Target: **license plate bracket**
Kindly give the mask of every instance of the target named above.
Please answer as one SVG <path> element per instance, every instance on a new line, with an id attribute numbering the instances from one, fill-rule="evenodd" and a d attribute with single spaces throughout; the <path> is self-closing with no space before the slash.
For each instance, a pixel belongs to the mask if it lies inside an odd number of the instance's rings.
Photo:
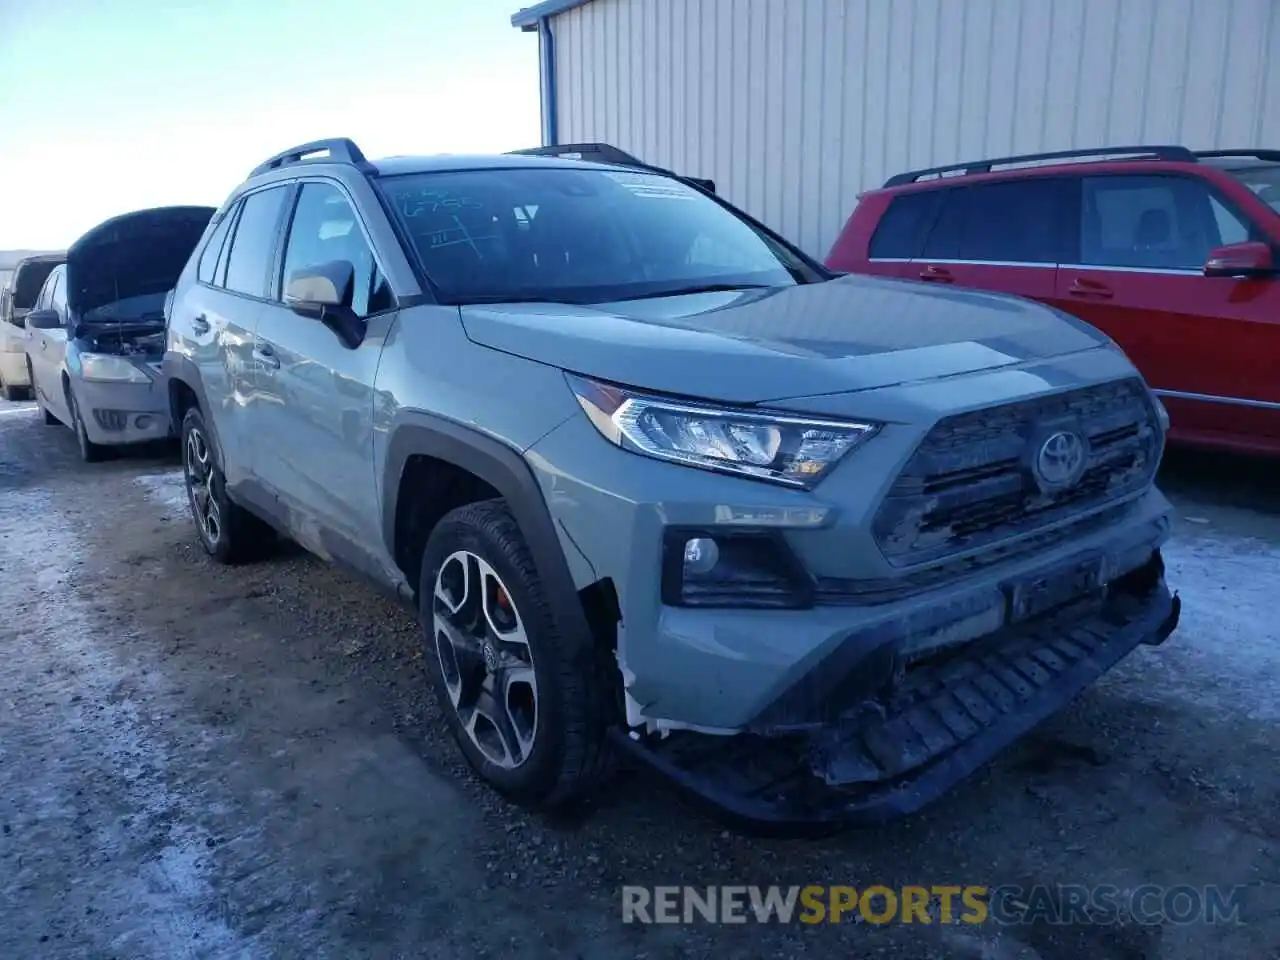
<path id="1" fill-rule="evenodd" d="M 1108 578 L 1106 556 L 1094 556 L 1076 562 L 1067 567 L 1004 584 L 1008 622 L 1017 623 L 1039 615 L 1077 599 L 1084 599 L 1104 593 Z"/>

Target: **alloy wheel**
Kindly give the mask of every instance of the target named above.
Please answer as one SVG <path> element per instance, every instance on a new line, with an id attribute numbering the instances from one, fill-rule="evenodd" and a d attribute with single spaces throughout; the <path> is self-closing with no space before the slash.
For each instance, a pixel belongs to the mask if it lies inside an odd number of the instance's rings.
<path id="1" fill-rule="evenodd" d="M 538 724 L 537 686 L 533 657 L 524 624 L 507 589 L 492 566 L 476 554 L 461 549 L 447 557 L 436 576 L 433 601 L 433 631 L 440 668 L 451 703 L 467 736 L 487 760 L 504 769 L 516 769 L 528 760 L 534 744 Z"/>
<path id="2" fill-rule="evenodd" d="M 190 428 L 184 448 L 184 471 L 189 498 L 192 510 L 202 535 L 210 546 L 218 544 L 222 529 L 221 515 L 214 489 L 214 472 L 210 450 L 201 430 Z"/>

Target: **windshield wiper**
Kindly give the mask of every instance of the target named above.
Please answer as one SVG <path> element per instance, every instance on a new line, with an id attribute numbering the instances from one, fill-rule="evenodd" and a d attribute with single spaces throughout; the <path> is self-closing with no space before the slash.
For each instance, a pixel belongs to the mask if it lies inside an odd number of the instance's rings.
<path id="1" fill-rule="evenodd" d="M 707 283 L 647 293 L 628 297 L 620 298 L 620 302 L 635 300 L 691 295 L 703 293 L 730 292 L 750 290 L 769 289 L 771 285 L 755 283 Z"/>

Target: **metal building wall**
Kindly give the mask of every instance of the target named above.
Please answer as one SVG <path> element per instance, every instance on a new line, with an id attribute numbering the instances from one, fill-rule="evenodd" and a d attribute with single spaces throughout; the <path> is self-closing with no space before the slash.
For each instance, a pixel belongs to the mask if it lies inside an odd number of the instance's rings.
<path id="1" fill-rule="evenodd" d="M 821 257 L 825 254 L 860 192 L 903 169 L 1002 154 L 1136 142 L 1177 142 L 1194 148 L 1280 146 L 1280 0 L 596 0 L 554 17 L 559 141 L 609 141 L 651 162 L 716 180 L 722 194 Z"/>

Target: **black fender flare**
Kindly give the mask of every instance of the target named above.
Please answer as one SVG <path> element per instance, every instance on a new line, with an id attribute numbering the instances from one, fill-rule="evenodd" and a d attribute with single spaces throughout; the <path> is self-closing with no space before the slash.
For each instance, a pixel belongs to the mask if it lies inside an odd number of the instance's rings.
<path id="1" fill-rule="evenodd" d="M 577 649 L 590 649 L 591 635 L 587 619 L 545 499 L 530 466 L 516 449 L 490 436 L 446 418 L 417 412 L 399 416 L 392 428 L 383 470 L 382 525 L 387 554 L 396 557 L 395 534 L 400 480 L 409 457 L 419 455 L 432 457 L 464 469 L 483 480 L 499 493 L 511 511 L 528 546 L 560 632 Z"/>
<path id="2" fill-rule="evenodd" d="M 162 370 L 165 380 L 171 425 L 175 437 L 182 438 L 182 419 L 177 416 L 175 386 L 180 382 L 194 393 L 203 416 L 206 429 L 214 446 L 215 456 L 219 464 L 224 463 L 223 452 L 217 430 L 197 366 L 189 357 L 166 351 L 162 361 Z"/>

